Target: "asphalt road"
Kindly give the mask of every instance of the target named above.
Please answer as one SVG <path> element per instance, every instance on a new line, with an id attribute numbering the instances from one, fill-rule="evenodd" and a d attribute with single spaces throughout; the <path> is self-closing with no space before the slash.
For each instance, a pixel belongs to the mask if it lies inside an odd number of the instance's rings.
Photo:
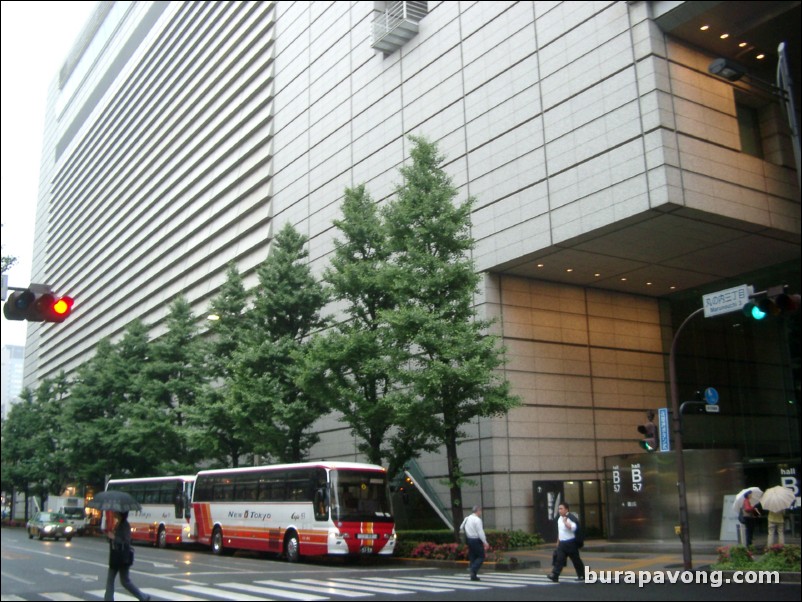
<path id="1" fill-rule="evenodd" d="M 777 600 L 800 600 L 800 585 L 724 585 L 717 587 L 696 584 L 650 585 L 639 587 L 635 584 L 583 584 L 568 576 L 558 584 L 551 584 L 543 574 L 484 572 L 480 583 L 470 582 L 466 572 L 460 569 L 410 565 L 389 559 L 378 562 L 354 563 L 332 560 L 290 564 L 275 558 L 240 554 L 218 558 L 202 548 L 161 550 L 150 547 L 136 546 L 136 560 L 131 572 L 132 580 L 155 600 L 242 600 L 246 602 L 256 600 L 395 600 L 399 602 L 425 600 L 683 600 L 691 599 L 722 600 L 758 599 Z M 71 543 L 29 540 L 23 529 L 2 529 L 2 600 L 102 600 L 106 576 L 108 547 L 101 538 L 74 538 Z M 117 581 L 116 600 L 134 600 Z"/>

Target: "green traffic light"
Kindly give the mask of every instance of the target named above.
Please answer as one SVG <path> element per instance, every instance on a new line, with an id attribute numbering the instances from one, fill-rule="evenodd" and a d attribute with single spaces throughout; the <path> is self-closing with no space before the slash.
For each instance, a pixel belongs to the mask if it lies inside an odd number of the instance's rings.
<path id="1" fill-rule="evenodd" d="M 747 316 L 757 321 L 763 320 L 768 314 L 767 312 L 762 310 L 757 304 L 749 302 L 745 305 L 743 309 L 743 313 Z"/>
<path id="2" fill-rule="evenodd" d="M 639 442 L 639 443 L 642 448 L 648 452 L 654 452 L 656 449 L 656 445 L 655 445 L 649 440 L 643 440 Z"/>

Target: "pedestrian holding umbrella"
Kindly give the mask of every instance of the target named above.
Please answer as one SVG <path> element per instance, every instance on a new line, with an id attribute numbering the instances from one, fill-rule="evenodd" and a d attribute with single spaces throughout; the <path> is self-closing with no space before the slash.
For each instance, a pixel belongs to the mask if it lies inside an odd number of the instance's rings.
<path id="1" fill-rule="evenodd" d="M 776 542 L 781 545 L 784 545 L 784 526 L 785 518 L 784 513 L 785 509 L 790 508 L 794 503 L 796 498 L 794 494 L 790 489 L 780 486 L 775 486 L 768 489 L 764 494 L 760 502 L 763 509 L 768 511 L 768 530 L 767 547 L 771 547 Z"/>
<path id="2" fill-rule="evenodd" d="M 775 486 L 766 490 L 760 498 L 760 503 L 763 509 L 772 512 L 781 512 L 791 507 L 796 499 L 794 493 L 788 488 L 781 486 Z"/>
<path id="3" fill-rule="evenodd" d="M 738 492 L 732 505 L 732 508 L 735 513 L 739 513 L 743 507 L 745 498 L 747 494 L 751 494 L 752 505 L 760 501 L 763 495 L 763 491 L 758 487 L 752 487 L 748 487 Z"/>
<path id="4" fill-rule="evenodd" d="M 752 546 L 753 534 L 759 512 L 757 508 L 755 507 L 763 496 L 763 491 L 756 487 L 753 487 L 742 490 L 737 495 L 732 508 L 739 513 L 739 521 L 744 527 L 744 542 L 747 547 Z"/>
<path id="5" fill-rule="evenodd" d="M 102 511 L 110 511 L 115 513 L 116 524 L 113 531 L 109 533 L 110 547 L 106 588 L 104 600 L 114 601 L 114 583 L 119 572 L 121 584 L 140 601 L 149 601 L 151 598 L 136 587 L 132 582 L 129 575 L 130 567 L 133 563 L 133 550 L 131 546 L 131 529 L 127 519 L 129 511 L 133 510 L 137 511 L 141 510 L 141 505 L 134 497 L 124 491 L 106 491 L 98 494 L 86 505 Z"/>

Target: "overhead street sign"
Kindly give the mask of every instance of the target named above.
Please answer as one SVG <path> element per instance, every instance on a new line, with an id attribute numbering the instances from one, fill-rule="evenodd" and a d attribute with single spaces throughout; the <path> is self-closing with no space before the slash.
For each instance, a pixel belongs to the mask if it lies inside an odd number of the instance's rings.
<path id="1" fill-rule="evenodd" d="M 743 310 L 741 309 L 750 301 L 750 287 L 747 285 L 739 285 L 741 286 L 723 290 L 703 296 L 703 301 L 704 315 L 706 318 Z"/>

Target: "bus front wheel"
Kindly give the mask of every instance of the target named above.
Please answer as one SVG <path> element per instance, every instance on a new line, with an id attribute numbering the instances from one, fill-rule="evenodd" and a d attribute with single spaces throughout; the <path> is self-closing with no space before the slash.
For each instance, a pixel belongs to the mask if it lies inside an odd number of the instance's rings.
<path id="1" fill-rule="evenodd" d="M 285 557 L 288 562 L 294 563 L 300 561 L 299 542 L 297 534 L 291 531 L 285 538 Z"/>
<path id="2" fill-rule="evenodd" d="M 166 531 L 164 527 L 160 527 L 157 536 L 156 544 L 158 548 L 163 549 L 167 547 Z"/>
<path id="3" fill-rule="evenodd" d="M 215 555 L 221 555 L 223 550 L 223 541 L 221 528 L 217 527 L 213 532 L 211 545 L 212 551 Z"/>

